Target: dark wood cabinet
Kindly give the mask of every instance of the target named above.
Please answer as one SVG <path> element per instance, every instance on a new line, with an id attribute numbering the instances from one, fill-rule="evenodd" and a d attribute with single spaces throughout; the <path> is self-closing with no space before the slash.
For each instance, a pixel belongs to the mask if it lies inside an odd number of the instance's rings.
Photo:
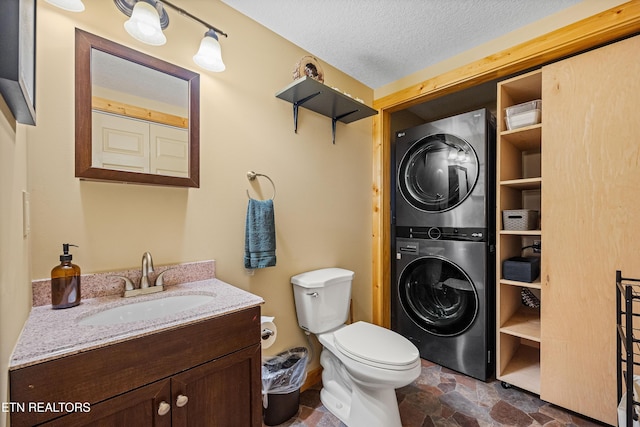
<path id="1" fill-rule="evenodd" d="M 262 425 L 260 321 L 260 307 L 255 307 L 200 322 L 27 367 L 10 372 L 11 401 L 29 406 L 29 402 L 64 402 L 87 405 L 69 413 L 63 412 L 16 411 L 11 414 L 11 423 L 13 427 L 39 425 L 51 427 L 110 426 L 192 426 L 257 427 Z"/>
<path id="2" fill-rule="evenodd" d="M 172 407 L 173 426 L 212 426 L 229 427 L 258 426 L 262 423 L 261 406 L 261 400 L 254 401 L 255 394 L 251 386 L 254 379 L 254 365 L 260 366 L 261 349 L 258 347 L 248 348 L 225 357 L 190 370 L 175 376 L 171 379 L 172 399 L 174 405 L 178 405 L 180 397 L 187 397 L 188 401 L 182 407 Z"/>

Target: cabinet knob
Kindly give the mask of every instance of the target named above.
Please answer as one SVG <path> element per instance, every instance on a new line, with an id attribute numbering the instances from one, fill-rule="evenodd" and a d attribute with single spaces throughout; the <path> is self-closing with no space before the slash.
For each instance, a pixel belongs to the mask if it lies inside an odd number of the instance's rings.
<path id="1" fill-rule="evenodd" d="M 188 402 L 188 397 L 183 395 L 178 395 L 176 402 L 177 407 L 181 407 L 185 406 Z"/>
<path id="2" fill-rule="evenodd" d="M 170 410 L 170 403 L 169 405 L 166 401 L 162 401 L 159 405 L 158 410 L 158 415 L 163 416 L 167 414 Z"/>

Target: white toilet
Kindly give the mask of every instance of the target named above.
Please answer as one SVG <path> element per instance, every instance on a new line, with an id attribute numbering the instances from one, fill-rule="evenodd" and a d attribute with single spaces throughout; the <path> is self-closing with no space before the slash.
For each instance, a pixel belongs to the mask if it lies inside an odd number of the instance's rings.
<path id="1" fill-rule="evenodd" d="M 401 423 L 395 389 L 409 384 L 419 376 L 421 367 L 418 349 L 404 337 L 390 330 L 365 322 L 358 322 L 348 325 L 344 324 L 348 317 L 353 271 L 338 268 L 326 268 L 295 275 L 292 279 L 298 321 L 301 328 L 316 335 L 323 346 L 320 361 L 323 368 L 321 398 L 323 405 L 349 427 L 400 427 Z"/>

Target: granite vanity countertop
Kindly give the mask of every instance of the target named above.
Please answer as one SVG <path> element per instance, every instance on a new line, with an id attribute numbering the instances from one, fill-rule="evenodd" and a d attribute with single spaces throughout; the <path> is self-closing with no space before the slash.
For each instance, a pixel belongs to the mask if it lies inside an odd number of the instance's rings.
<path id="1" fill-rule="evenodd" d="M 9 369 L 13 370 L 131 339 L 235 312 L 262 304 L 264 300 L 260 297 L 235 287 L 217 279 L 210 279 L 165 287 L 163 292 L 127 298 L 116 295 L 82 300 L 80 305 L 71 308 L 53 310 L 50 305 L 33 307 L 10 360 Z M 211 295 L 215 297 L 211 302 L 167 316 L 155 319 L 109 325 L 79 325 L 78 321 L 99 312 L 118 306 L 171 296 L 190 295 Z"/>

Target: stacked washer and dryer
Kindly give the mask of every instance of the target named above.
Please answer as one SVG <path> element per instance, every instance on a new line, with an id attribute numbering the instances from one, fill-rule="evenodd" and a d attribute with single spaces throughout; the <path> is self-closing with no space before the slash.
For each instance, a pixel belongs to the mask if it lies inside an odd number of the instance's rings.
<path id="1" fill-rule="evenodd" d="M 392 262 L 392 329 L 411 340 L 419 349 L 421 357 L 445 367 L 484 381 L 494 376 L 495 315 L 495 119 L 487 109 L 481 109 L 432 122 L 396 133 L 394 154 L 395 188 L 392 199 L 392 230 L 394 258 Z"/>

